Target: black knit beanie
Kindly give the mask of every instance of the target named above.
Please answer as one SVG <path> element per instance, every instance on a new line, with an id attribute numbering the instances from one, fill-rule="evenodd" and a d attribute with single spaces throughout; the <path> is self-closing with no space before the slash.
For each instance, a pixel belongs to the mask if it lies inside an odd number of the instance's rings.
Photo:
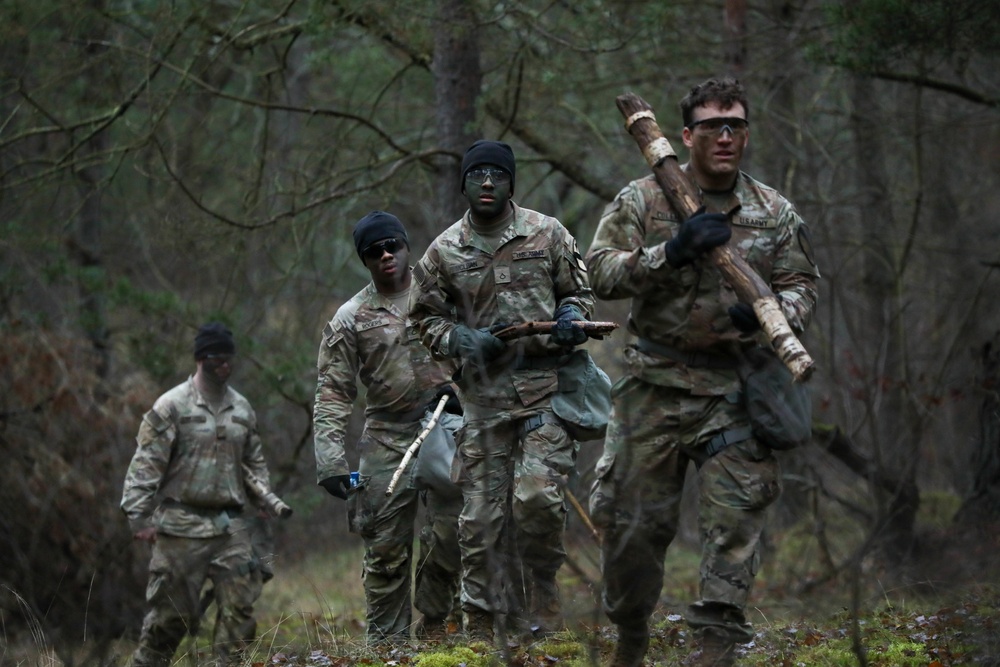
<path id="1" fill-rule="evenodd" d="M 462 164 L 462 192 L 464 192 L 465 175 L 472 169 L 481 165 L 493 165 L 504 169 L 511 175 L 511 193 L 514 193 L 515 169 L 515 158 L 511 147 L 504 142 L 484 140 L 478 140 L 472 144 L 466 152 Z"/>
<path id="2" fill-rule="evenodd" d="M 202 325 L 196 334 L 194 348 L 194 356 L 197 361 L 203 359 L 210 354 L 235 354 L 235 345 L 232 332 L 222 324 L 213 322 Z"/>
<path id="3" fill-rule="evenodd" d="M 396 216 L 376 209 L 367 214 L 355 224 L 353 232 L 354 240 L 359 257 L 363 258 L 363 251 L 369 246 L 376 242 L 390 238 L 400 238 L 408 245 L 408 237 L 404 226 Z"/>

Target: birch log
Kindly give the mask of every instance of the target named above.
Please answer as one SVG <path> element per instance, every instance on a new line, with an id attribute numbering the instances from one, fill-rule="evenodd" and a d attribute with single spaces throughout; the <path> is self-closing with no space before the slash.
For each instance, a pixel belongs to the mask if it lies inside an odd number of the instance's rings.
<path id="1" fill-rule="evenodd" d="M 814 370 L 814 362 L 790 327 L 773 292 L 768 285 L 730 245 L 726 244 L 710 250 L 707 256 L 733 288 L 739 300 L 752 306 L 773 348 L 797 381 L 806 381 Z M 651 107 L 640 97 L 631 92 L 616 98 L 616 104 L 626 120 L 625 127 L 637 143 L 668 201 L 683 219 L 689 218 L 700 206 L 700 193 L 688 176 L 680 167 L 676 154 L 658 126 Z"/>

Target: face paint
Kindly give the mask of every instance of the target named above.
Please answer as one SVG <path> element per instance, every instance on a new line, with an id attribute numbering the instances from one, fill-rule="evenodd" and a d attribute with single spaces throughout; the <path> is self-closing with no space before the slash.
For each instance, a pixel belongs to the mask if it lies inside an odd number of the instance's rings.
<path id="1" fill-rule="evenodd" d="M 479 183 L 465 181 L 465 193 L 474 219 L 480 223 L 487 224 L 505 216 L 508 210 L 512 194 L 511 189 L 511 184 L 509 180 L 505 183 L 494 183 L 492 179 L 488 177 L 483 182 Z"/>

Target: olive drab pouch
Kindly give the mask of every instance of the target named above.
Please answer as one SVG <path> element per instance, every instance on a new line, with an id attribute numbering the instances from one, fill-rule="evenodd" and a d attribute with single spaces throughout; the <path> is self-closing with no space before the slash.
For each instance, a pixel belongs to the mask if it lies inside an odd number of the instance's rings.
<path id="1" fill-rule="evenodd" d="M 603 438 L 606 432 L 611 410 L 611 383 L 609 377 L 595 362 L 586 349 L 576 349 L 570 355 L 569 360 L 558 368 L 558 390 L 553 396 L 551 403 L 552 410 L 563 422 L 569 435 L 576 440 L 585 441 Z"/>
<path id="2" fill-rule="evenodd" d="M 772 449 L 787 450 L 802 446 L 810 441 L 812 431 L 811 414 L 811 397 L 807 387 L 803 383 L 794 381 L 790 372 L 772 349 L 761 347 L 755 347 L 743 351 L 738 369 L 742 384 L 744 404 L 748 412 L 753 433 L 763 443 Z"/>
<path id="3" fill-rule="evenodd" d="M 455 433 L 462 423 L 462 417 L 448 413 L 442 413 L 437 423 L 428 434 L 417 450 L 416 459 L 411 472 L 413 486 L 420 490 L 429 490 L 441 497 L 449 499 L 462 497 L 462 490 L 452 479 L 452 468 L 456 450 Z M 430 419 L 429 411 L 420 422 L 425 429 Z"/>

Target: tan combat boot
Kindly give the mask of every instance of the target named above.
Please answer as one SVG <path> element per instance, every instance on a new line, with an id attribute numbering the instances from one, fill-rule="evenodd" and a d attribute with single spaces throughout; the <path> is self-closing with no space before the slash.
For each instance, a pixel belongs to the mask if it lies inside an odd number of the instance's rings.
<path id="1" fill-rule="evenodd" d="M 495 643 L 494 624 L 493 614 L 481 611 L 472 611 L 468 612 L 463 612 L 463 628 L 466 638 L 469 643 L 476 642 L 482 642 L 493 645 Z"/>
<path id="2" fill-rule="evenodd" d="M 619 633 L 614 652 L 607 667 L 639 667 L 643 664 L 643 660 L 647 650 L 649 642 L 648 629 L 628 629 L 619 627 Z"/>
<path id="3" fill-rule="evenodd" d="M 421 641 L 436 642 L 440 643 L 448 640 L 448 627 L 446 618 L 439 618 L 427 617 L 425 614 L 419 621 L 416 631 L 416 638 Z"/>
<path id="4" fill-rule="evenodd" d="M 554 577 L 550 579 L 537 579 L 533 582 L 531 600 L 531 631 L 533 636 L 540 637 L 552 634 L 563 630 L 565 626 L 561 610 L 561 603 L 558 586 Z"/>
<path id="5" fill-rule="evenodd" d="M 699 667 L 732 667 L 735 662 L 735 640 L 728 634 L 714 628 L 709 627 L 704 630 L 701 638 L 702 650 Z"/>

